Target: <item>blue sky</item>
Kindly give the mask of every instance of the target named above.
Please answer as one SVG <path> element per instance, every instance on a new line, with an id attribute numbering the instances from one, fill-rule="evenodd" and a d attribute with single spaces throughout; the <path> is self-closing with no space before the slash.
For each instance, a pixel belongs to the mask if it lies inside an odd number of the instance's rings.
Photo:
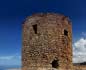
<path id="1" fill-rule="evenodd" d="M 0 66 L 5 65 L 21 65 L 21 55 L 22 39 L 22 24 L 24 20 L 26 17 L 31 15 L 35 13 L 39 13 L 42 12 L 46 13 L 47 12 L 51 12 L 60 13 L 70 17 L 71 21 L 72 21 L 73 35 L 73 39 L 74 55 L 75 55 L 74 57 L 75 59 L 73 60 L 77 61 L 75 60 L 79 57 L 76 55 L 75 54 L 78 52 L 82 53 L 81 55 L 81 57 L 83 53 L 83 50 L 79 50 L 82 48 L 79 45 L 80 43 L 86 51 L 86 38 L 85 40 L 86 36 L 86 0 L 0 0 Z M 83 55 L 84 59 L 86 56 L 86 55 Z M 80 60 L 76 62 L 82 61 Z M 85 59 L 82 60 L 86 61 Z M 77 49 L 78 47 L 79 51 Z M 86 53 L 85 51 L 84 53 Z M 77 58 L 75 58 L 76 56 Z M 85 43 L 82 43 L 83 42 Z M 78 46 L 77 44 L 78 43 Z"/>

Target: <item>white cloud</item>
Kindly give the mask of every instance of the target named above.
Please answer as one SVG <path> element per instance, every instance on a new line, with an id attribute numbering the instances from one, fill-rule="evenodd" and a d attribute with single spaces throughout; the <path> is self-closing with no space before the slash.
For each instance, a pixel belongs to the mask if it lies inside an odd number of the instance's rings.
<path id="1" fill-rule="evenodd" d="M 10 60 L 15 57 L 13 56 L 0 56 L 0 60 Z"/>
<path id="2" fill-rule="evenodd" d="M 21 56 L 17 56 L 13 55 L 15 56 L 0 56 L 0 66 L 7 65 L 21 65 Z"/>
<path id="3" fill-rule="evenodd" d="M 15 58 L 21 59 L 20 58 L 22 57 L 20 56 L 0 56 L 0 60 L 11 60 Z"/>
<path id="4" fill-rule="evenodd" d="M 73 44 L 73 62 L 76 63 L 82 62 L 86 62 L 86 39 L 84 38 L 82 38 L 80 39 Z"/>
<path id="5" fill-rule="evenodd" d="M 15 68 L 13 69 L 6 69 L 9 70 L 21 70 L 21 68 L 17 69 L 19 68 Z"/>

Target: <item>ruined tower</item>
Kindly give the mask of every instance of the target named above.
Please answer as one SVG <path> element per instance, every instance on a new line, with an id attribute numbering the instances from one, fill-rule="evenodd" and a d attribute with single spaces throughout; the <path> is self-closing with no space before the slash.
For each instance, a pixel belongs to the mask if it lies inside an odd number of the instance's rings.
<path id="1" fill-rule="evenodd" d="M 22 56 L 22 70 L 72 70 L 72 28 L 71 23 L 68 17 L 64 17 L 66 16 L 60 14 L 50 13 L 42 14 L 42 13 L 40 14 L 36 14 L 31 16 L 26 19 L 23 25 L 23 39 Z"/>

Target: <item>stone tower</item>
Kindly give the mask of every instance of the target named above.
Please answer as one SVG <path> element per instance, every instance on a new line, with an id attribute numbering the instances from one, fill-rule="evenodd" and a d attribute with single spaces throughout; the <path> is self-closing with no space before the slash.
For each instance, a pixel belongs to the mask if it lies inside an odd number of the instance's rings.
<path id="1" fill-rule="evenodd" d="M 26 19 L 23 25 L 23 39 L 22 56 L 22 70 L 72 70 L 72 28 L 70 20 L 69 21 L 68 17 L 65 17 L 64 15 L 52 13 L 48 13 L 44 14 L 40 13 L 41 14 L 36 14 L 31 16 Z"/>

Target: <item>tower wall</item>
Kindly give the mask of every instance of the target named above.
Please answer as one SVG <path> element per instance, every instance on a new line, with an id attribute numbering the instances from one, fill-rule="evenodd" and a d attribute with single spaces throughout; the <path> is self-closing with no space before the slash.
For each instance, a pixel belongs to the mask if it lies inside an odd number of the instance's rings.
<path id="1" fill-rule="evenodd" d="M 63 15 L 51 13 L 46 13 L 48 14 L 39 14 L 33 15 L 27 18 L 24 23 L 23 26 L 23 39 L 22 56 L 22 70 L 53 70 L 51 69 L 58 70 L 72 70 L 72 30 L 71 23 L 68 18 L 68 17 L 63 16 Z"/>

